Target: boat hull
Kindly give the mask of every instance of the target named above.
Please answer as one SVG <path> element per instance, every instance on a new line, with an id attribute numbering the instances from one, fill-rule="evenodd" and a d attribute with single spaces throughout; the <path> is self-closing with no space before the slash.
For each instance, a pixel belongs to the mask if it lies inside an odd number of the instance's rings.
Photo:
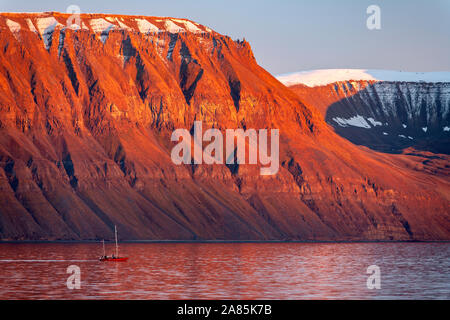
<path id="1" fill-rule="evenodd" d="M 99 261 L 104 262 L 123 262 L 128 260 L 128 257 L 123 257 L 113 258 L 107 257 L 105 258 L 100 258 Z"/>

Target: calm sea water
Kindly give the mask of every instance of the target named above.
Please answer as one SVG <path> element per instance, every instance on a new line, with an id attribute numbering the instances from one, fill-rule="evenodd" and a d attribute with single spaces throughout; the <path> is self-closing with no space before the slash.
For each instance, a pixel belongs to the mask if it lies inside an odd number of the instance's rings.
<path id="1" fill-rule="evenodd" d="M 121 253 L 131 258 L 126 262 L 100 262 L 96 259 L 102 254 L 101 244 L 89 243 L 75 243 L 18 244 L 4 243 L 0 245 L 0 299 L 391 299 L 450 299 L 450 243 L 127 243 L 121 244 Z M 368 275 L 366 271 L 369 265 L 379 265 L 381 273 L 381 289 L 368 289 L 366 283 Z M 67 289 L 67 267 L 76 264 L 81 270 L 81 288 L 72 290 Z M 113 245 L 107 245 L 109 251 L 113 249 Z"/>

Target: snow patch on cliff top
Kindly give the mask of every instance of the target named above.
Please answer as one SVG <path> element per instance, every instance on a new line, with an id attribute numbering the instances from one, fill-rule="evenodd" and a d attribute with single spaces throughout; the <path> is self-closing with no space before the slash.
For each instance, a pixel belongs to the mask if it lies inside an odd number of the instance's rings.
<path id="1" fill-rule="evenodd" d="M 334 120 L 339 126 L 344 127 L 350 126 L 354 126 L 362 128 L 370 129 L 371 127 L 367 122 L 364 117 L 360 116 L 361 115 L 357 115 L 349 119 L 345 119 L 337 117 L 333 118 L 333 122 Z"/>
<path id="2" fill-rule="evenodd" d="M 170 20 L 165 20 L 164 23 L 165 30 L 171 33 L 175 33 L 184 32 L 185 30 L 185 29 L 179 26 L 172 21 Z"/>
<path id="3" fill-rule="evenodd" d="M 438 82 L 450 82 L 450 72 L 410 72 L 383 70 L 355 69 L 323 69 L 319 70 L 305 71 L 283 74 L 276 76 L 278 80 L 287 86 L 290 86 L 298 84 L 303 84 L 310 87 L 326 85 L 334 82 L 354 80 L 379 81 L 406 82 L 429 82 L 433 83 Z"/>
<path id="4" fill-rule="evenodd" d="M 118 23 L 120 28 L 124 30 L 131 31 L 133 31 L 133 29 L 124 23 L 120 20 L 116 20 Z"/>
<path id="5" fill-rule="evenodd" d="M 55 30 L 57 27 L 61 28 L 65 27 L 60 23 L 53 17 L 46 17 L 44 18 L 37 18 L 37 28 L 43 39 L 45 47 L 48 50 L 50 47 L 52 40 L 53 34 Z"/>
<path id="6" fill-rule="evenodd" d="M 21 28 L 20 24 L 14 21 L 7 19 L 6 18 L 6 23 L 10 30 L 10 31 L 14 33 L 19 32 Z"/>
<path id="7" fill-rule="evenodd" d="M 185 19 L 165 17 L 124 16 L 95 14 L 81 14 L 79 19 L 82 25 L 80 29 L 74 26 L 66 26 L 76 30 L 82 29 L 85 30 L 91 30 L 95 33 L 104 33 L 105 35 L 112 30 L 117 30 L 138 31 L 144 33 L 155 33 L 165 31 L 172 33 L 179 33 L 190 32 L 195 34 L 199 34 L 213 32 L 213 30 L 196 22 Z M 6 26 L 14 33 L 18 31 L 20 27 L 24 27 L 26 23 L 31 31 L 39 32 L 42 36 L 45 33 L 51 34 L 57 27 L 64 28 L 67 24 L 62 20 L 67 20 L 68 15 L 64 15 L 57 12 L 43 12 L 41 13 L 0 13 L 0 19 L 4 19 Z"/>
<path id="8" fill-rule="evenodd" d="M 142 33 L 157 32 L 159 31 L 159 28 L 154 25 L 146 20 L 144 19 L 136 19 L 137 25 L 140 32 Z"/>
<path id="9" fill-rule="evenodd" d="M 30 20 L 32 19 L 27 18 L 29 19 L 26 19 L 27 24 L 30 30 L 31 31 L 37 33 L 38 33 L 38 32 L 35 27 L 32 21 Z"/>
<path id="10" fill-rule="evenodd" d="M 196 25 L 191 22 L 187 20 L 177 19 L 172 19 L 174 22 L 183 24 L 185 27 L 189 32 L 198 33 L 202 32 L 202 30 L 196 26 Z"/>
<path id="11" fill-rule="evenodd" d="M 47 17 L 43 18 L 38 18 L 37 21 L 37 28 L 39 31 L 41 35 L 48 34 L 54 32 L 55 28 L 58 26 L 63 27 L 63 25 L 58 22 L 54 17 Z"/>

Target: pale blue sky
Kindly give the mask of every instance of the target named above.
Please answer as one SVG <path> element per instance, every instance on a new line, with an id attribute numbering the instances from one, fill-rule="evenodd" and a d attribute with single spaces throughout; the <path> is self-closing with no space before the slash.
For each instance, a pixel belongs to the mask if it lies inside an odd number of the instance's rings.
<path id="1" fill-rule="evenodd" d="M 450 0 L 279 0 L 275 1 L 255 0 L 160 0 L 156 1 L 150 0 L 139 1 L 133 0 L 112 1 L 100 0 L 42 0 L 38 1 L 10 0 L 0 0 L 0 11 L 57 11 L 64 12 L 69 5 L 76 4 L 85 12 L 146 15 L 153 16 L 168 16 L 188 18 L 208 26 L 235 39 L 244 37 L 250 42 L 259 64 L 274 74 L 322 68 L 355 68 L 390 69 L 408 71 L 450 71 Z M 370 31 L 366 27 L 366 9 L 371 3 L 381 7 L 381 30 Z"/>

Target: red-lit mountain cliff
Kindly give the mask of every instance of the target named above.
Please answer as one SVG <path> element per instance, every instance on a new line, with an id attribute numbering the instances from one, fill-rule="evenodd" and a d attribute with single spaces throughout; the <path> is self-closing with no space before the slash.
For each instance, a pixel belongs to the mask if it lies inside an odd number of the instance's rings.
<path id="1" fill-rule="evenodd" d="M 450 239 L 450 227 L 448 165 L 433 175 L 421 161 L 411 156 L 378 153 L 355 145 L 337 135 L 316 108 L 305 105 L 299 96 L 279 82 L 258 65 L 247 42 L 232 40 L 192 21 L 169 18 L 82 14 L 79 29 L 66 28 L 69 15 L 57 13 L 29 14 L 2 13 L 0 20 L 0 239 L 94 239 L 110 237 L 115 223 L 124 239 L 218 239 L 375 240 Z M 276 176 L 260 176 L 258 168 L 253 165 L 228 166 L 224 165 L 174 165 L 170 158 L 170 133 L 177 128 L 191 128 L 195 120 L 202 121 L 204 127 L 226 128 L 278 128 L 280 132 L 280 170 Z"/>

